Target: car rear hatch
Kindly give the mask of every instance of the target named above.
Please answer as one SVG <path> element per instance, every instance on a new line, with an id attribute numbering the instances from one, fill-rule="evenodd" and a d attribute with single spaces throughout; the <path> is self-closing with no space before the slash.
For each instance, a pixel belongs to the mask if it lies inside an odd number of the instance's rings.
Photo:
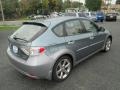
<path id="1" fill-rule="evenodd" d="M 29 22 L 24 22 L 22 27 L 18 29 L 15 33 L 8 38 L 9 43 L 9 47 L 12 53 L 16 56 L 23 59 L 23 60 L 27 60 L 29 57 L 31 53 L 31 45 L 33 41 L 41 35 L 47 30 L 47 26 L 45 26 L 45 25 L 41 23 Z"/>

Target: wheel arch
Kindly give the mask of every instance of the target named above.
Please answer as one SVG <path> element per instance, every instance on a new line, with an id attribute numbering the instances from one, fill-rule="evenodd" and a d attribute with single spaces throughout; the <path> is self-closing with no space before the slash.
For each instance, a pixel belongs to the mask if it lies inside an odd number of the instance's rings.
<path id="1" fill-rule="evenodd" d="M 55 63 L 54 64 L 58 61 L 57 60 L 59 60 L 61 57 L 66 56 L 70 57 L 71 58 L 72 68 L 74 66 L 74 62 L 75 58 L 72 54 L 68 53 L 63 53 L 65 54 L 62 54 L 56 58 L 56 59 Z"/>
<path id="2" fill-rule="evenodd" d="M 54 63 L 53 67 L 52 68 L 51 79 L 54 80 L 54 73 L 53 75 L 54 68 L 58 60 L 62 57 L 67 56 L 71 58 L 71 60 L 70 60 L 72 65 L 72 69 L 74 65 L 74 59 L 73 55 L 69 54 L 71 53 L 66 53 L 64 54 L 63 54 L 58 57 L 57 58 L 55 62 Z"/>
<path id="3" fill-rule="evenodd" d="M 111 35 L 110 35 L 106 38 L 110 38 L 112 42 L 112 38 L 113 39 Z"/>

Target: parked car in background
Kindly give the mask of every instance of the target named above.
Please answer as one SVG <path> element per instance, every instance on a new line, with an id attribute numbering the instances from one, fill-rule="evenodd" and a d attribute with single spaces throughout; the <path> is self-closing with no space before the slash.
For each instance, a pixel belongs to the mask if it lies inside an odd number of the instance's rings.
<path id="1" fill-rule="evenodd" d="M 59 17 L 60 16 L 64 16 L 64 13 L 62 12 L 58 12 Z"/>
<path id="2" fill-rule="evenodd" d="M 107 21 L 116 21 L 117 19 L 117 14 L 115 13 L 107 13 L 105 19 Z"/>
<path id="3" fill-rule="evenodd" d="M 104 21 L 105 17 L 104 13 L 100 11 L 99 10 L 96 14 L 97 21 L 100 22 L 98 21 L 103 22 Z"/>
<path id="4" fill-rule="evenodd" d="M 47 16 L 45 15 L 32 15 L 28 17 L 29 19 L 33 20 L 37 20 L 47 18 Z"/>
<path id="5" fill-rule="evenodd" d="M 54 18 L 59 16 L 59 13 L 57 12 L 52 12 L 50 15 L 51 18 Z"/>
<path id="6" fill-rule="evenodd" d="M 85 13 L 83 12 L 68 12 L 64 14 L 64 16 L 68 16 L 81 17 L 86 17 Z"/>
<path id="7" fill-rule="evenodd" d="M 117 19 L 120 20 L 120 14 L 118 14 Z"/>
<path id="8" fill-rule="evenodd" d="M 87 17 L 92 20 L 95 21 L 97 21 L 96 12 L 85 12 L 86 17 Z"/>
<path id="9" fill-rule="evenodd" d="M 70 16 L 79 17 L 83 17 L 89 19 L 93 21 L 96 21 L 96 13 L 92 12 L 68 12 L 70 13 L 65 13 L 65 16 Z"/>
<path id="10" fill-rule="evenodd" d="M 9 59 L 14 68 L 20 72 L 32 78 L 39 78 L 53 80 L 58 81 L 62 81 L 68 78 L 70 74 L 73 67 L 90 56 L 102 50 L 106 52 L 110 50 L 112 41 L 112 36 L 110 32 L 104 28 L 100 27 L 90 20 L 85 18 L 69 17 L 59 17 L 55 18 L 49 19 L 43 21 L 29 22 L 24 22 L 22 27 L 21 27 L 13 34 L 9 37 L 9 45 L 7 51 L 7 53 L 10 59 Z"/>
<path id="11" fill-rule="evenodd" d="M 28 19 L 33 20 L 34 20 L 34 18 L 35 14 L 31 14 L 33 15 L 29 15 L 28 18 Z"/>

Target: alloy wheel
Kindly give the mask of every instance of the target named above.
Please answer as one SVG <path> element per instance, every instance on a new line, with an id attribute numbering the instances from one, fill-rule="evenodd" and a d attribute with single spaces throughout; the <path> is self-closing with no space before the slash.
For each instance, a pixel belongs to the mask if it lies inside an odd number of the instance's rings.
<path id="1" fill-rule="evenodd" d="M 111 46 L 111 40 L 109 38 L 106 42 L 105 50 L 108 51 L 110 50 Z"/>
<path id="2" fill-rule="evenodd" d="M 61 79 L 65 79 L 69 74 L 71 70 L 71 62 L 67 59 L 62 59 L 58 64 L 56 70 L 56 72 L 57 78 Z"/>

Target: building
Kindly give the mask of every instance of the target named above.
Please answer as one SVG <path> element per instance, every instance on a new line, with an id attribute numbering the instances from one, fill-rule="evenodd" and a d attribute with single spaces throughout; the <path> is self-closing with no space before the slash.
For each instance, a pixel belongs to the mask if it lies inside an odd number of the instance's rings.
<path id="1" fill-rule="evenodd" d="M 111 4 L 111 0 L 102 0 L 103 3 L 102 4 L 101 10 L 106 13 L 112 12 L 116 12 L 120 11 L 120 4 Z"/>

